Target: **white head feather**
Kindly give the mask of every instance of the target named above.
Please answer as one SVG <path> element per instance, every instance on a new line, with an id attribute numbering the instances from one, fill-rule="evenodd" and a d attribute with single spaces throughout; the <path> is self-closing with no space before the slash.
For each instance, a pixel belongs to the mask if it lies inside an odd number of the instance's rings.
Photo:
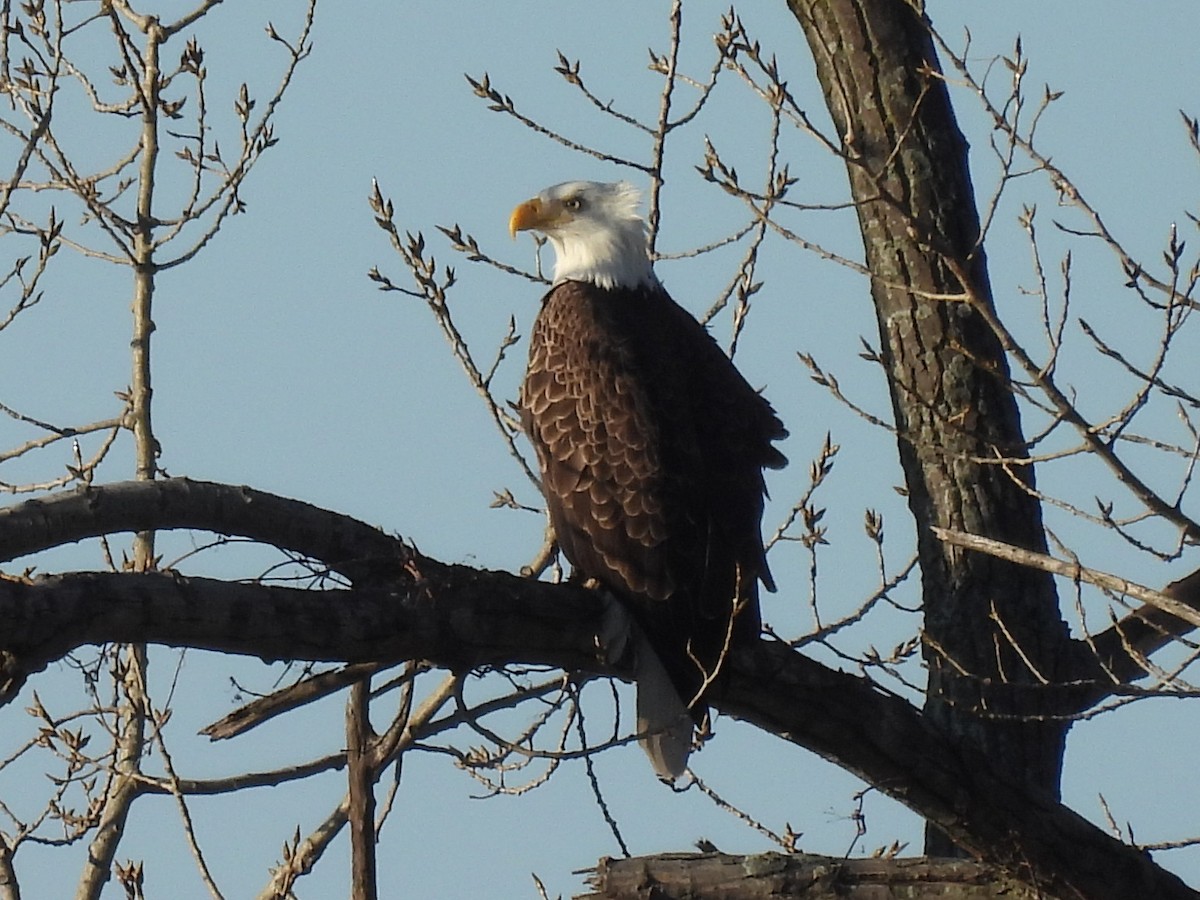
<path id="1" fill-rule="evenodd" d="M 556 253 L 554 284 L 570 280 L 589 282 L 605 288 L 631 288 L 658 284 L 648 253 L 646 226 L 638 211 L 642 194 L 629 182 L 608 183 L 573 181 L 552 186 L 515 209 L 510 220 L 510 232 L 530 229 L 546 234 Z"/>

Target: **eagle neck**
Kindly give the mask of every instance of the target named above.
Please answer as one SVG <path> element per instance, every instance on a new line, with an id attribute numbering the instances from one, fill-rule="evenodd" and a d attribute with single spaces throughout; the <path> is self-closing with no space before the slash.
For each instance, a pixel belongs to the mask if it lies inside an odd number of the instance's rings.
<path id="1" fill-rule="evenodd" d="M 585 240 L 573 235 L 549 235 L 556 252 L 554 285 L 569 281 L 589 283 L 601 288 L 633 290 L 660 286 L 647 252 L 644 229 L 638 220 L 636 227 L 599 235 L 589 234 Z"/>

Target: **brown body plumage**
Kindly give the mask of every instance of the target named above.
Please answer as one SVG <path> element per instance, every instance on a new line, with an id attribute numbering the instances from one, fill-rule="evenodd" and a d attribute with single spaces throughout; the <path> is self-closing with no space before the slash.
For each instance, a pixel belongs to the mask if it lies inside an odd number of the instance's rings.
<path id="1" fill-rule="evenodd" d="M 529 365 L 522 393 L 524 426 L 537 452 L 549 511 L 561 549 L 578 572 L 598 580 L 628 604 L 696 722 L 706 714 L 701 689 L 715 676 L 731 642 L 759 635 L 758 581 L 773 588 L 759 533 L 764 497 L 763 466 L 782 466 L 786 460 L 770 443 L 787 434 L 766 401 L 750 387 L 701 326 L 658 286 L 609 290 L 569 280 L 548 292 L 532 332 Z"/>

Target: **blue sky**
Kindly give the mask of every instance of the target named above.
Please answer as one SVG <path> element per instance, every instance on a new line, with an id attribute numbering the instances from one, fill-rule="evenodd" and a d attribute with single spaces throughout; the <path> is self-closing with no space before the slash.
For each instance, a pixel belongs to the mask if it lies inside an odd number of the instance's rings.
<path id="1" fill-rule="evenodd" d="M 647 120 L 658 107 L 658 77 L 646 70 L 646 48 L 666 49 L 666 3 L 515 2 L 506 4 L 373 3 L 318 8 L 312 57 L 302 65 L 275 124 L 278 141 L 243 190 L 249 214 L 233 218 L 195 261 L 158 277 L 155 316 L 155 420 L 168 473 L 248 485 L 307 500 L 381 525 L 443 560 L 514 570 L 535 554 L 542 536 L 539 516 L 488 508 L 494 491 L 509 488 L 529 506 L 538 496 L 500 445 L 483 408 L 420 302 L 378 291 L 365 275 L 375 265 L 401 283 L 405 275 L 365 202 L 374 177 L 395 203 L 401 227 L 424 231 L 434 255 L 461 274 L 451 301 L 459 324 L 485 360 L 514 315 L 523 334 L 536 311 L 538 289 L 456 259 L 433 225 L 459 223 L 502 261 L 531 266 L 532 244 L 507 237 L 508 210 L 546 185 L 574 178 L 639 178 L 637 173 L 579 157 L 486 110 L 462 77 L 486 73 L 524 112 L 580 140 L 644 160 L 648 142 L 594 112 L 553 71 L 557 49 L 582 61 L 582 76 L 598 95 Z M 1200 16 L 1192 0 L 1155 3 L 1152 13 L 1117 1 L 941 3 L 927 9 L 953 46 L 971 29 L 971 62 L 982 69 L 1021 34 L 1034 98 L 1045 81 L 1063 93 L 1040 128 L 1041 143 L 1132 249 L 1151 258 L 1200 194 L 1177 110 L 1196 115 L 1200 62 L 1193 43 Z M 863 282 L 845 270 L 772 240 L 739 363 L 753 384 L 762 384 L 791 429 L 789 470 L 771 475 L 770 531 L 806 485 L 808 463 L 829 431 L 842 447 L 834 477 L 822 493 L 832 545 L 819 560 L 818 593 L 824 617 L 846 614 L 875 584 L 862 510 L 881 509 L 888 523 L 887 565 L 902 567 L 912 547 L 891 441 L 827 398 L 796 361 L 795 351 L 813 352 L 864 407 L 886 415 L 886 389 L 857 352 L 876 333 Z M 436 897 L 534 897 L 530 871 L 564 897 L 581 890 L 575 871 L 618 851 L 589 792 L 581 765 L 565 766 L 547 785 L 519 798 L 472 799 L 481 789 L 440 754 L 413 754 L 405 760 L 401 789 L 379 853 L 383 894 Z M 0 401 L 61 425 L 113 415 L 112 393 L 128 383 L 129 275 L 119 268 L 72 258 L 51 274 L 45 302 L 0 338 Z M 1188 703 L 1150 700 L 1075 727 L 1068 750 L 1064 793 L 1074 809 L 1102 822 L 1099 793 L 1143 841 L 1196 835 L 1200 790 L 1188 763 L 1200 718 Z M 719 792 L 779 832 L 790 822 L 808 852 L 844 853 L 853 839 L 856 781 L 804 751 L 725 719 L 695 767 Z M 177 767 L 198 778 L 306 760 L 342 746 L 339 703 L 300 712 L 225 746 L 188 737 L 236 702 L 229 678 L 268 691 L 278 673 L 254 661 L 183 657 L 172 730 Z M 252 896 L 295 826 L 307 834 L 344 793 L 338 774 L 308 784 L 192 803 L 200 838 L 226 897 Z M 674 253 L 719 237 L 739 221 L 736 205 L 693 176 L 706 135 L 746 173 L 761 171 L 767 116 L 731 78 L 704 118 L 669 147 L 662 252 Z M 634 853 L 687 849 L 701 836 L 732 852 L 770 849 L 766 842 L 694 791 L 675 796 L 659 785 L 634 747 L 595 760 L 607 799 Z M 206 51 L 213 125 L 232 147 L 231 102 L 243 79 L 265 101 L 283 59 L 261 30 L 268 20 L 289 37 L 299 21 L 292 3 L 220 5 L 194 30 Z M 987 243 L 999 309 L 1028 317 L 1029 251 L 1014 223 L 1022 203 L 1037 202 L 1051 270 L 1067 243 L 1053 233 L 1054 195 L 1043 183 L 1016 184 Z M 169 801 L 141 804 L 120 859 L 146 857 L 148 896 L 204 897 Z M 759 1 L 739 9 L 750 32 L 779 57 L 790 88 L 820 124 L 826 120 L 805 45 L 784 4 Z M 1075 244 L 1077 312 L 1135 342 L 1138 324 L 1108 257 Z M 1091 563 L 1160 586 L 1195 567 L 1186 557 L 1172 568 L 1061 519 L 1052 523 L 1066 541 L 1097 541 Z M 731 255 L 662 262 L 658 271 L 680 302 L 701 313 L 730 274 Z M 844 176 L 811 140 L 788 133 L 784 147 L 806 201 L 844 200 Z M 767 617 L 795 630 L 807 621 L 807 559 L 795 545 L 781 546 L 772 563 L 783 590 L 766 604 Z M 70 852 L 30 849 L 17 859 L 29 896 L 66 895 L 79 868 Z M 862 852 L 898 839 L 919 849 L 919 823 L 909 812 L 870 794 Z M 686 4 L 684 70 L 703 76 L 725 3 Z M 1084 351 L 1071 352 L 1069 377 L 1099 410 L 1124 402 L 1119 380 Z M 980 192 L 991 188 L 987 125 L 965 90 L 954 94 Z M 854 258 L 860 254 L 852 213 L 799 218 L 804 234 Z M 913 617 L 886 613 L 846 639 L 843 650 L 888 649 L 917 628 Z M 348 852 L 344 838 L 298 891 L 304 897 L 343 896 Z M 43 794 L 31 769 L 0 772 L 0 800 L 28 812 Z M 207 553 L 188 570 L 241 578 L 255 573 L 256 556 Z M 0 471 L 3 481 L 57 474 L 70 457 L 61 447 Z M 70 709 L 76 673 L 59 665 L 31 683 L 43 697 Z M 41 570 L 100 567 L 95 546 L 78 546 L 38 560 Z M 80 153 L 104 154 L 126 132 L 77 130 L 57 119 Z M 1074 473 L 1048 471 L 1043 482 L 1069 496 L 1116 493 Z M 1180 850 L 1159 859 L 1200 885 L 1200 853 Z M 497 379 L 505 396 L 515 397 L 523 344 Z M 164 692 L 176 674 L 178 654 L 160 653 L 153 670 Z M 30 438 L 30 430 L 0 417 L 0 449 Z M 132 476 L 126 446 L 101 475 L 109 481 Z M 602 734 L 607 710 L 597 685 L 592 727 Z M 18 725 L 31 688 L 3 714 Z M 6 754 L 21 729 L 8 724 L 0 754 Z M 728 318 L 712 327 L 727 338 Z"/>

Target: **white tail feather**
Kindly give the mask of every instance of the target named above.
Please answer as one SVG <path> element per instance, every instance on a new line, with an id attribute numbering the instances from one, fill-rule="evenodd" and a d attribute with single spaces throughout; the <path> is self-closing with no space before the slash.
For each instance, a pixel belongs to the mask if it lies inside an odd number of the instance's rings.
<path id="1" fill-rule="evenodd" d="M 637 701 L 637 730 L 640 735 L 639 744 L 648 757 L 659 779 L 671 784 L 686 771 L 692 745 L 693 723 L 688 710 L 669 678 L 661 662 L 645 640 L 641 638 L 638 643 L 636 657 Z"/>
<path id="2" fill-rule="evenodd" d="M 604 659 L 611 664 L 616 664 L 632 649 L 637 687 L 637 731 L 640 745 L 648 757 L 658 777 L 670 785 L 685 772 L 692 745 L 693 723 L 688 709 L 674 687 L 657 655 L 622 603 L 606 592 L 607 601 L 600 633 L 596 636 Z"/>

